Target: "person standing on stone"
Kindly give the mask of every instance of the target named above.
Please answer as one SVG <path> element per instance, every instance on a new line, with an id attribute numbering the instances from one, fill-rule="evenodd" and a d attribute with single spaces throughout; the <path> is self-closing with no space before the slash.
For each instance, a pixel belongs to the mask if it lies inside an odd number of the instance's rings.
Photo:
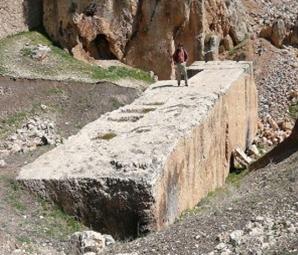
<path id="1" fill-rule="evenodd" d="M 188 86 L 188 78 L 187 74 L 186 63 L 188 59 L 188 54 L 181 43 L 180 44 L 179 42 L 178 47 L 175 51 L 174 56 L 173 54 L 173 59 L 176 66 L 176 73 L 178 84 L 179 87 L 181 82 L 181 77 L 184 76 L 185 82 L 185 86 Z"/>

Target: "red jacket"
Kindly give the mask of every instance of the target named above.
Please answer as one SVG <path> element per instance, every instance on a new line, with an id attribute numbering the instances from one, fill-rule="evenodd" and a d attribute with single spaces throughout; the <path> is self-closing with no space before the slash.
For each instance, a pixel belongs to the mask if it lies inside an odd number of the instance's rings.
<path id="1" fill-rule="evenodd" d="M 183 63 L 187 61 L 188 59 L 188 54 L 186 50 L 185 49 L 179 50 L 181 49 L 176 49 L 176 50 L 173 56 L 173 59 L 176 65 L 178 63 Z"/>

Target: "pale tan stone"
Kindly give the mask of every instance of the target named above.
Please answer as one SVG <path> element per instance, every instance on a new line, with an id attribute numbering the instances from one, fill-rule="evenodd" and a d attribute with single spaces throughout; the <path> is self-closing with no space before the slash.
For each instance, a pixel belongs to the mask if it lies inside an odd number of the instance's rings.
<path id="1" fill-rule="evenodd" d="M 84 127 L 78 134 L 70 138 L 62 145 L 40 157 L 35 162 L 23 167 L 18 179 L 31 190 L 58 203 L 66 212 L 79 216 L 87 225 L 122 238 L 142 232 L 160 229 L 172 223 L 185 210 L 193 207 L 209 192 L 223 185 L 229 173 L 231 155 L 234 149 L 239 147 L 243 150 L 251 143 L 255 135 L 257 126 L 257 95 L 250 62 L 216 62 L 195 62 L 191 68 L 199 73 L 189 80 L 189 87 L 178 87 L 175 81 L 160 81 L 151 86 L 133 103 L 105 115 Z"/>

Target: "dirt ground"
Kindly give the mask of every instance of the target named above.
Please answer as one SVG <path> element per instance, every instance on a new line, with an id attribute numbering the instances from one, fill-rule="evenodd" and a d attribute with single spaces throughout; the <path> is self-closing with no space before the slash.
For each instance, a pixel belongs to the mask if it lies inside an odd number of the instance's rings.
<path id="1" fill-rule="evenodd" d="M 107 82 L 101 82 L 97 84 L 72 83 L 40 80 L 12 79 L 1 77 L 0 82 L 1 93 L 0 98 L 0 133 L 3 141 L 29 118 L 36 116 L 53 121 L 59 134 L 65 138 L 76 133 L 86 124 L 98 118 L 102 114 L 113 110 L 131 102 L 139 95 L 140 91 L 135 89 L 120 86 Z M 31 195 L 20 187 L 15 178 L 20 168 L 25 164 L 32 161 L 40 155 L 53 148 L 53 146 L 42 146 L 31 152 L 14 154 L 5 158 L 6 166 L 0 168 L 0 255 L 19 254 L 60 254 L 65 248 L 65 242 L 70 234 L 85 228 L 73 218 L 64 214 L 56 207 Z"/>

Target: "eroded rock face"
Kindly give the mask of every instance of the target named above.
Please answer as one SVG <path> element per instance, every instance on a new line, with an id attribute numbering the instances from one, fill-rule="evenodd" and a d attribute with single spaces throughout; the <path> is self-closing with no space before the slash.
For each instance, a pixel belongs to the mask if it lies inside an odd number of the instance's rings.
<path id="1" fill-rule="evenodd" d="M 173 1 L 165 0 L 130 0 L 126 1 L 108 0 L 100 1 L 82 0 L 78 1 L 44 0 L 44 25 L 51 38 L 72 52 L 76 57 L 84 60 L 116 58 L 127 64 L 148 70 L 152 70 L 163 80 L 174 76 L 174 69 L 171 57 L 174 51 L 175 43 L 180 42 L 184 43 L 189 52 L 191 64 L 194 60 L 204 59 L 205 52 L 208 48 L 210 34 L 218 36 L 220 40 L 229 34 L 236 44 L 242 41 L 247 33 L 247 28 L 242 19 L 242 6 L 238 0 L 225 1 L 221 0 L 177 0 Z"/>
<path id="2" fill-rule="evenodd" d="M 0 1 L 0 38 L 1 38 L 17 33 L 21 32 L 26 31 L 31 28 L 39 27 L 42 23 L 42 0 L 10 0 L 8 1 Z"/>
<path id="3" fill-rule="evenodd" d="M 145 91 L 143 95 L 131 104 L 105 115 L 84 127 L 77 135 L 70 138 L 63 144 L 52 151 L 43 155 L 34 162 L 23 167 L 18 179 L 32 191 L 59 204 L 66 212 L 77 216 L 87 225 L 98 231 L 111 234 L 117 238 L 135 237 L 152 230 L 158 230 L 172 223 L 185 210 L 193 207 L 209 192 L 223 185 L 230 169 L 230 161 L 233 150 L 238 147 L 244 150 L 252 141 L 256 133 L 257 111 L 256 89 L 252 74 L 252 67 L 250 63 L 222 62 L 195 62 L 190 69 L 195 74 L 189 81 L 189 87 L 178 87 L 175 81 L 159 81 Z"/>

